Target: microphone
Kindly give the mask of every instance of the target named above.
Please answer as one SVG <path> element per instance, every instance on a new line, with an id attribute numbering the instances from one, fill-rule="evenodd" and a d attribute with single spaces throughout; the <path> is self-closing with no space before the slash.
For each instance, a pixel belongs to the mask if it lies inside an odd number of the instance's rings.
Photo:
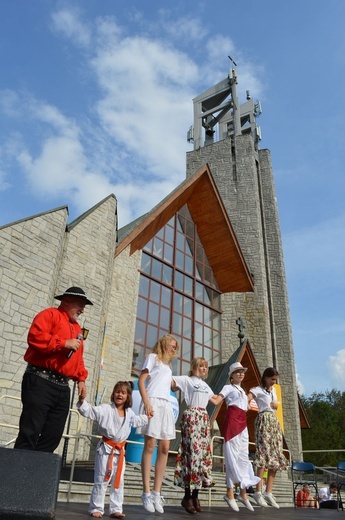
<path id="1" fill-rule="evenodd" d="M 72 355 L 74 352 L 73 350 L 69 350 L 69 351 L 66 356 L 67 359 L 69 359 Z M 76 339 L 81 340 L 83 339 L 83 334 L 79 333 L 81 334 L 78 334 Z"/>

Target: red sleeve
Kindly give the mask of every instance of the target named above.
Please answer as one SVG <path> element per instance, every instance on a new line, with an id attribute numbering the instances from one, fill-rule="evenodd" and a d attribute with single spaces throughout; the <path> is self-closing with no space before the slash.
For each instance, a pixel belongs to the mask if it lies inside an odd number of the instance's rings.
<path id="1" fill-rule="evenodd" d="M 65 320 L 61 319 L 61 313 L 55 308 L 49 308 L 40 312 L 34 319 L 28 333 L 28 344 L 32 347 L 46 353 L 60 350 L 65 347 L 66 340 L 71 337 L 69 329 L 67 329 L 68 324 Z"/>

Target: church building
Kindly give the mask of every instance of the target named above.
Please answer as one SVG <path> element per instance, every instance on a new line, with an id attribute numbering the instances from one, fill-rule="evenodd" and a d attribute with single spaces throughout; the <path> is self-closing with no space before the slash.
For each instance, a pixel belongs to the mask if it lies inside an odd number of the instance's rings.
<path id="1" fill-rule="evenodd" d="M 250 362 L 255 385 L 266 366 L 278 368 L 286 445 L 294 458 L 301 458 L 301 426 L 283 252 L 270 151 L 259 149 L 261 134 L 256 121 L 262 107 L 247 94 L 247 101 L 240 106 L 237 95 L 237 74 L 233 68 L 227 77 L 194 99 L 194 121 L 186 136 L 194 149 L 187 153 L 186 179 L 151 211 L 118 230 L 116 194 L 111 194 L 72 222 L 68 222 L 68 208 L 64 206 L 0 227 L 0 306 L 2 314 L 0 324 L 0 408 L 2 420 L 10 425 L 1 427 L 0 444 L 8 443 L 17 434 L 11 426 L 18 423 L 21 408 L 20 387 L 25 365 L 23 360 L 28 329 L 34 316 L 44 308 L 59 304 L 53 297 L 71 286 L 81 286 L 95 305 L 86 308 L 80 324 L 89 331 L 85 344 L 85 363 L 89 371 L 87 383 L 88 400 L 92 403 L 108 402 L 115 381 L 138 378 L 144 358 L 161 335 L 171 332 L 180 342 L 179 357 L 173 363 L 173 374 L 188 374 L 193 356 L 205 356 L 214 373 L 231 359 Z M 79 458 L 88 458 L 88 446 L 83 446 Z M 242 350 L 239 346 L 244 337 L 249 348 Z"/>

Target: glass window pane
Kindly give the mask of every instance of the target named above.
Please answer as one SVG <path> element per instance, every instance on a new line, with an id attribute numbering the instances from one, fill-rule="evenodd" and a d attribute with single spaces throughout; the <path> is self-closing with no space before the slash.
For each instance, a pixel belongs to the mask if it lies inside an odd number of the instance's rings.
<path id="1" fill-rule="evenodd" d="M 148 297 L 149 279 L 145 276 L 140 276 L 140 282 L 139 293 L 140 295 Z"/>
<path id="2" fill-rule="evenodd" d="M 185 290 L 184 292 L 192 296 L 193 294 L 193 279 L 189 277 L 185 276 L 184 278 L 185 286 Z"/>
<path id="3" fill-rule="evenodd" d="M 147 317 L 147 300 L 142 298 L 143 297 L 139 297 L 138 300 L 137 313 L 137 317 L 143 320 L 144 321 L 146 321 Z"/>
<path id="4" fill-rule="evenodd" d="M 161 258 L 163 257 L 163 244 L 162 240 L 161 240 L 156 237 L 154 239 L 153 254 L 158 257 Z"/>
<path id="5" fill-rule="evenodd" d="M 135 338 L 135 342 L 141 344 L 141 345 L 145 345 L 145 338 L 146 324 L 143 322 L 137 319 L 136 321 Z"/>
<path id="6" fill-rule="evenodd" d="M 183 341 L 182 348 L 181 357 L 185 359 L 191 359 L 192 353 L 192 346 L 191 341 L 184 338 Z"/>
<path id="7" fill-rule="evenodd" d="M 172 226 L 166 225 L 165 230 L 165 242 L 170 243 L 168 244 L 173 244 L 174 240 L 174 230 Z M 173 220 L 175 219 L 173 219 L 169 222 L 172 222 L 172 225 L 174 225 Z"/>
<path id="8" fill-rule="evenodd" d="M 168 329 L 169 329 L 170 321 L 170 309 L 169 309 L 162 307 L 161 308 L 160 313 L 161 311 L 160 318 L 160 327 L 162 327 Z"/>
<path id="9" fill-rule="evenodd" d="M 214 329 L 219 330 L 220 328 L 220 314 L 217 313 L 213 311 L 212 313 L 213 321 L 213 325 Z"/>
<path id="10" fill-rule="evenodd" d="M 160 297 L 160 284 L 156 283 L 158 282 L 151 281 L 150 292 L 149 299 L 159 303 Z"/>
<path id="11" fill-rule="evenodd" d="M 208 307 L 204 307 L 204 324 L 210 326 L 211 326 L 211 311 Z"/>
<path id="12" fill-rule="evenodd" d="M 143 249 L 149 252 L 152 252 L 153 239 L 151 239 L 144 247 Z"/>
<path id="13" fill-rule="evenodd" d="M 150 348 L 154 347 L 158 339 L 158 331 L 157 327 L 149 325 L 148 324 L 147 331 L 147 346 Z"/>
<path id="14" fill-rule="evenodd" d="M 173 315 L 173 335 L 176 334 L 180 335 L 181 337 L 182 331 L 182 317 L 179 315 L 175 313 Z"/>
<path id="15" fill-rule="evenodd" d="M 210 365 L 212 362 L 212 350 L 208 348 L 204 348 L 204 354 L 203 356 L 208 362 Z"/>
<path id="16" fill-rule="evenodd" d="M 201 283 L 197 282 L 196 285 L 196 296 L 195 296 L 198 300 L 203 301 L 203 285 Z"/>
<path id="17" fill-rule="evenodd" d="M 204 340 L 203 342 L 205 346 L 212 347 L 212 329 L 208 328 L 209 327 L 204 327 Z"/>
<path id="18" fill-rule="evenodd" d="M 172 283 L 172 276 L 173 272 L 172 268 L 166 265 L 162 264 L 163 266 L 163 276 L 162 281 L 167 284 L 171 285 Z"/>
<path id="19" fill-rule="evenodd" d="M 165 244 L 164 247 L 164 259 L 166 262 L 173 263 L 173 247 L 167 244 Z"/>
<path id="20" fill-rule="evenodd" d="M 190 318 L 184 317 L 183 320 L 183 336 L 190 338 L 191 337 L 192 329 L 192 323 Z"/>
<path id="21" fill-rule="evenodd" d="M 150 274 L 151 258 L 151 257 L 144 253 L 143 252 L 142 257 L 141 268 L 145 273 Z"/>
<path id="22" fill-rule="evenodd" d="M 180 269 L 180 270 L 184 270 L 184 253 L 183 253 L 180 251 L 176 251 L 175 260 L 176 263 L 176 267 Z"/>
<path id="23" fill-rule="evenodd" d="M 213 365 L 216 365 L 221 363 L 221 357 L 220 352 L 213 351 L 213 362 L 212 360 Z"/>
<path id="24" fill-rule="evenodd" d="M 161 271 L 162 263 L 155 259 L 152 259 L 152 275 L 154 278 L 161 279 Z"/>
<path id="25" fill-rule="evenodd" d="M 202 325 L 196 323 L 195 326 L 195 341 L 201 343 L 203 342 Z"/>
<path id="26" fill-rule="evenodd" d="M 203 321 L 203 306 L 201 304 L 197 303 L 196 302 L 195 309 L 195 317 L 196 321 L 201 322 Z"/>
<path id="27" fill-rule="evenodd" d="M 181 374 L 183 375 L 187 375 L 189 372 L 191 368 L 191 363 L 189 362 L 182 361 L 181 366 Z"/>
<path id="28" fill-rule="evenodd" d="M 174 285 L 175 289 L 176 289 L 182 292 L 183 290 L 183 285 L 184 279 L 183 274 L 178 271 L 176 271 L 175 274 Z"/>
<path id="29" fill-rule="evenodd" d="M 180 232 L 178 232 L 176 236 L 176 246 L 179 250 L 184 251 L 185 245 L 185 236 Z"/>
<path id="30" fill-rule="evenodd" d="M 183 311 L 183 298 L 179 293 L 175 293 L 174 296 L 174 310 L 179 312 L 182 313 Z"/>
<path id="31" fill-rule="evenodd" d="M 171 290 L 165 287 L 162 287 L 161 298 L 161 303 L 166 307 L 171 307 Z"/>
<path id="32" fill-rule="evenodd" d="M 156 235 L 156 237 L 160 237 L 159 238 L 163 239 L 164 235 L 164 227 L 160 229 Z"/>
<path id="33" fill-rule="evenodd" d="M 188 298 L 185 297 L 184 300 L 184 309 L 183 311 L 185 315 L 191 318 L 192 318 L 192 300 Z"/>
<path id="34" fill-rule="evenodd" d="M 148 319 L 149 323 L 156 325 L 158 325 L 159 310 L 159 306 L 156 304 L 152 302 L 150 302 L 149 305 L 149 310 Z"/>
<path id="35" fill-rule="evenodd" d="M 202 345 L 198 344 L 195 344 L 194 358 L 195 357 L 203 357 L 203 349 Z"/>

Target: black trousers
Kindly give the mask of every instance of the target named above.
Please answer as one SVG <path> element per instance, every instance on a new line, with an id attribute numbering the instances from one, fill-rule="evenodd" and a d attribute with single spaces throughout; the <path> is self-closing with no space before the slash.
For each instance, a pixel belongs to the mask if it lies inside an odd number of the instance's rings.
<path id="1" fill-rule="evenodd" d="M 21 396 L 23 407 L 19 425 L 19 433 L 14 448 L 19 449 L 36 450 L 46 452 L 53 452 L 59 444 L 63 433 L 70 406 L 70 389 L 68 385 L 64 386 L 53 383 L 39 376 L 31 374 L 24 373 L 22 384 L 22 389 Z"/>
<path id="2" fill-rule="evenodd" d="M 320 503 L 320 508 L 333 509 L 337 509 L 337 501 L 335 500 L 327 500 Z M 342 507 L 341 503 L 340 506 L 341 507 Z"/>

